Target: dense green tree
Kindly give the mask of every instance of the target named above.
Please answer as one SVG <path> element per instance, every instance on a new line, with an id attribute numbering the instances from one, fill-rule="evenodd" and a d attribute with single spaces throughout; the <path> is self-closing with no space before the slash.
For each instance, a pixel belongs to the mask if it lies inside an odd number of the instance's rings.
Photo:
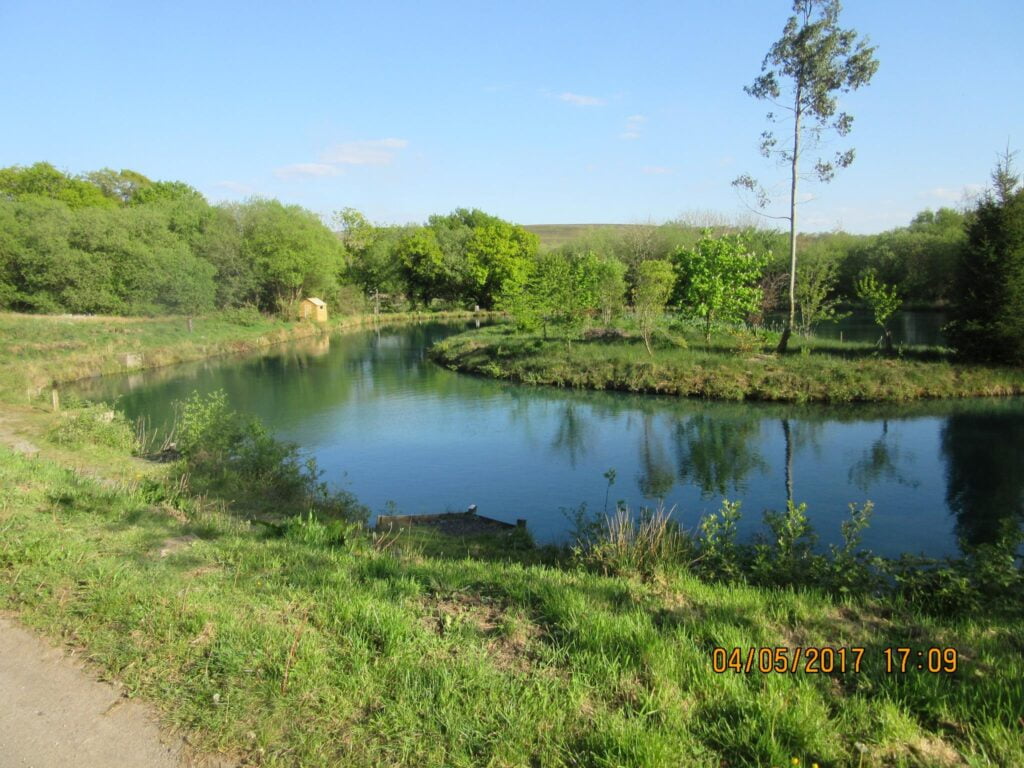
<path id="1" fill-rule="evenodd" d="M 612 256 L 599 256 L 595 254 L 590 254 L 591 262 L 588 268 L 594 273 L 594 288 L 597 308 L 601 321 L 608 326 L 614 318 L 622 312 L 625 303 L 626 287 L 625 277 L 628 269 L 625 264 Z"/>
<path id="2" fill-rule="evenodd" d="M 380 311 L 381 294 L 393 300 L 407 292 L 402 273 L 403 265 L 398 254 L 398 244 L 406 233 L 406 228 L 375 226 L 360 212 L 353 208 L 346 208 L 334 213 L 334 225 L 339 228 L 349 258 L 346 278 L 360 287 L 367 296 L 373 298 L 375 310 Z"/>
<path id="3" fill-rule="evenodd" d="M 297 206 L 286 206 L 274 200 L 253 200 L 243 208 L 241 226 L 241 252 L 252 263 L 259 286 L 259 303 L 262 308 L 271 311 L 279 311 L 294 307 L 303 294 L 329 294 L 336 288 L 338 276 L 345 264 L 343 245 L 316 215 Z"/>
<path id="4" fill-rule="evenodd" d="M 28 311 L 131 314 L 169 312 L 194 313 L 207 311 L 214 306 L 237 306 L 253 303 L 271 311 L 286 307 L 303 291 L 336 298 L 339 275 L 345 266 L 345 247 L 311 212 L 263 200 L 212 208 L 197 190 L 180 182 L 153 181 L 133 171 L 104 169 L 75 178 L 43 162 L 31 166 L 0 169 L 0 307 Z"/>
<path id="5" fill-rule="evenodd" d="M 965 357 L 1020 365 L 1024 363 L 1024 190 L 1012 166 L 1012 155 L 1006 153 L 993 175 L 993 188 L 970 214 L 967 230 L 967 241 L 958 264 L 953 319 L 948 335 L 953 345 Z"/>
<path id="6" fill-rule="evenodd" d="M 792 16 L 788 19 L 781 37 L 772 46 L 762 63 L 761 74 L 745 91 L 755 98 L 768 101 L 792 115 L 792 124 L 789 147 L 777 148 L 778 140 L 771 129 L 762 133 L 761 152 L 767 157 L 773 156 L 790 167 L 789 215 L 784 217 L 790 224 L 789 313 L 778 351 L 784 353 L 796 321 L 797 221 L 798 182 L 801 177 L 800 162 L 807 150 L 816 148 L 827 131 L 845 137 L 852 129 L 853 117 L 845 112 L 837 112 L 837 96 L 868 84 L 879 67 L 872 48 L 852 30 L 839 27 L 840 0 L 794 0 Z M 832 160 L 816 159 L 813 175 L 821 182 L 831 181 L 837 169 L 847 167 L 854 160 L 854 149 L 837 152 Z M 755 192 L 762 208 L 769 203 L 769 195 L 750 175 L 742 175 L 733 182 L 736 186 Z M 767 119 L 774 124 L 777 120 L 776 113 L 770 112 Z"/>
<path id="7" fill-rule="evenodd" d="M 550 326 L 557 326 L 568 343 L 579 337 L 590 320 L 600 309 L 602 281 L 606 276 L 601 265 L 603 259 L 590 252 L 580 254 L 563 251 L 553 251 L 539 254 L 532 259 L 522 278 L 506 285 L 497 305 L 510 313 L 520 328 L 527 330 L 543 329 L 545 337 Z"/>
<path id="8" fill-rule="evenodd" d="M 466 245 L 466 255 L 472 277 L 477 303 L 487 309 L 492 309 L 506 282 L 519 283 L 524 277 L 531 258 L 537 251 L 538 243 L 536 235 L 499 219 L 494 219 L 475 227 Z"/>
<path id="9" fill-rule="evenodd" d="M 83 180 L 74 178 L 60 171 L 48 163 L 40 162 L 28 167 L 14 166 L 0 169 L 0 197 L 15 200 L 29 197 L 44 198 L 62 202 L 73 208 L 96 206 L 113 207 L 117 202 L 105 196 L 100 188 L 93 184 Z"/>
<path id="10" fill-rule="evenodd" d="M 72 272 L 69 268 L 71 258 L 68 237 L 72 216 L 72 210 L 62 202 L 33 195 L 26 198 L 0 204 L 0 226 L 3 269 L 5 308 L 21 311 L 55 312 L 64 309 L 61 304 L 61 294 Z"/>
<path id="11" fill-rule="evenodd" d="M 417 227 L 406 233 L 397 244 L 396 255 L 402 265 L 410 297 L 427 307 L 434 298 L 445 296 L 448 277 L 445 268 L 445 258 L 433 228 Z"/>
<path id="12" fill-rule="evenodd" d="M 428 226 L 434 233 L 443 255 L 439 269 L 435 295 L 451 301 L 471 301 L 485 308 L 492 308 L 503 291 L 506 282 L 520 282 L 528 271 L 530 259 L 538 250 L 538 237 L 522 228 L 476 209 L 458 209 L 445 216 L 436 215 L 429 218 Z"/>
<path id="13" fill-rule="evenodd" d="M 141 191 L 153 185 L 153 181 L 139 173 L 126 168 L 116 172 L 109 168 L 105 168 L 100 170 L 87 173 L 83 178 L 98 189 L 107 198 L 119 204 L 128 204 L 136 201 L 136 198 Z"/>
<path id="14" fill-rule="evenodd" d="M 244 208 L 237 204 L 223 204 L 212 208 L 193 241 L 194 253 L 215 267 L 215 301 L 219 307 L 234 307 L 257 304 L 259 299 L 259 288 L 253 264 L 242 252 L 242 239 L 241 222 Z"/>
<path id="15" fill-rule="evenodd" d="M 716 322 L 737 322 L 758 311 L 761 299 L 760 279 L 769 256 L 751 251 L 743 234 L 713 237 L 708 229 L 692 250 L 678 250 L 674 257 L 679 277 L 677 295 L 680 307 L 685 313 L 703 320 L 706 341 L 710 342 L 712 326 Z"/>

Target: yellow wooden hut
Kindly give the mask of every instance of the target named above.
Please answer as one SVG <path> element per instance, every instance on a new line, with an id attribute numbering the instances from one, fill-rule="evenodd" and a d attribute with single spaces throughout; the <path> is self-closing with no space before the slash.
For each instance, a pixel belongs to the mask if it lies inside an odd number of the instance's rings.
<path id="1" fill-rule="evenodd" d="M 311 320 L 315 322 L 326 322 L 328 318 L 326 303 L 321 299 L 314 297 L 308 297 L 303 299 L 300 305 L 300 317 L 304 320 Z"/>

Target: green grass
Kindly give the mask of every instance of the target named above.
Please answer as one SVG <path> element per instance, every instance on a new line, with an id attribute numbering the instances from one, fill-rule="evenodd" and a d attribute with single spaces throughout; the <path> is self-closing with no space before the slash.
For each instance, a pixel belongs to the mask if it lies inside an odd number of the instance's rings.
<path id="1" fill-rule="evenodd" d="M 1018 620 L 985 618 L 939 619 L 896 606 L 836 601 L 816 592 L 706 584 L 683 570 L 665 571 L 659 579 L 609 578 L 560 562 L 524 564 L 515 552 L 482 560 L 411 541 L 382 541 L 301 519 L 275 537 L 207 503 L 154 501 L 143 485 L 102 486 L 44 461 L 0 452 L 0 600 L 30 625 L 82 648 L 90 661 L 161 707 L 168 721 L 189 731 L 200 748 L 234 754 L 263 765 L 594 765 L 773 766 L 798 756 L 804 765 L 954 765 L 963 757 L 975 765 L 1020 765 L 1024 760 L 1018 715 L 1024 706 L 1024 628 Z M 841 674 L 715 674 L 710 664 L 713 647 L 859 645 L 867 648 L 861 672 Z M 883 672 L 884 646 L 957 646 L 964 661 L 953 676 Z"/>
<path id="2" fill-rule="evenodd" d="M 709 346 L 697 330 L 688 328 L 661 331 L 651 356 L 635 334 L 567 342 L 560 338 L 517 332 L 512 325 L 500 325 L 449 337 L 432 348 L 433 359 L 454 370 L 527 383 L 578 388 L 653 393 L 718 399 L 802 402 L 829 402 L 904 401 L 927 398 L 1015 395 L 1024 393 L 1023 369 L 958 364 L 945 349 L 931 347 L 905 348 L 898 357 L 883 357 L 872 344 L 794 337 L 788 356 L 772 354 L 777 337 L 769 332 L 756 336 L 744 331 L 714 333 Z"/>
<path id="3" fill-rule="evenodd" d="M 593 233 L 598 232 L 614 235 L 620 235 L 631 228 L 644 225 L 618 224 L 557 224 L 553 225 L 524 225 L 524 229 L 538 235 L 541 249 L 548 250 L 559 247 Z"/>

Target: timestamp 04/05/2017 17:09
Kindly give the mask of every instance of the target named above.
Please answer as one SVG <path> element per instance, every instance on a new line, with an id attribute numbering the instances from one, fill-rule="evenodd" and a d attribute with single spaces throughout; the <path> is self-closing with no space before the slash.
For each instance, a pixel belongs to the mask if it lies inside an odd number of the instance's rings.
<path id="1" fill-rule="evenodd" d="M 767 647 L 752 646 L 748 648 L 715 647 L 712 652 L 712 671 L 719 674 L 729 673 L 792 674 L 800 672 L 811 674 L 857 673 L 863 671 L 867 659 L 877 658 L 878 649 L 867 649 L 863 647 L 836 647 L 826 646 L 792 647 L 787 646 Z M 957 649 L 952 647 L 930 647 L 919 649 L 908 647 L 885 647 L 880 652 L 882 668 L 886 673 L 904 673 L 916 671 L 938 674 L 951 674 L 957 672 L 960 658 Z"/>

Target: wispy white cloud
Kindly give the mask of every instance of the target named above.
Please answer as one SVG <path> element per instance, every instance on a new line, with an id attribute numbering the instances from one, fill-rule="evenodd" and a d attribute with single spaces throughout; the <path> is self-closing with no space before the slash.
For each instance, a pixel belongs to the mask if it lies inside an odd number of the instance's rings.
<path id="1" fill-rule="evenodd" d="M 641 170 L 644 174 L 651 175 L 665 175 L 673 173 L 671 168 L 664 166 L 644 166 Z"/>
<path id="2" fill-rule="evenodd" d="M 391 164 L 399 151 L 407 147 L 409 143 L 406 139 L 390 138 L 354 141 L 337 144 L 322 152 L 317 162 L 296 163 L 275 169 L 274 174 L 279 178 L 287 180 L 335 177 L 345 173 L 345 166 L 378 166 Z"/>
<path id="3" fill-rule="evenodd" d="M 407 147 L 409 143 L 406 139 L 390 138 L 347 142 L 338 144 L 323 152 L 320 158 L 321 163 L 326 164 L 355 165 L 387 165 L 393 161 L 398 151 Z"/>
<path id="4" fill-rule="evenodd" d="M 638 140 L 641 136 L 641 127 L 647 121 L 647 117 L 643 115 L 637 114 L 626 117 L 626 124 L 623 132 L 619 135 L 620 139 L 627 140 Z"/>
<path id="5" fill-rule="evenodd" d="M 214 188 L 222 189 L 228 192 L 240 195 L 250 195 L 254 193 L 255 189 L 246 184 L 230 180 L 223 180 L 213 184 Z"/>
<path id="6" fill-rule="evenodd" d="M 278 178 L 289 180 L 303 178 L 309 178 L 330 177 L 339 175 L 343 173 L 343 169 L 332 164 L 324 163 L 298 163 L 285 166 L 275 169 L 274 173 Z"/>
<path id="7" fill-rule="evenodd" d="M 607 103 L 605 99 L 596 97 L 578 94 L 570 92 L 563 92 L 557 97 L 562 101 L 578 106 L 603 106 Z"/>

